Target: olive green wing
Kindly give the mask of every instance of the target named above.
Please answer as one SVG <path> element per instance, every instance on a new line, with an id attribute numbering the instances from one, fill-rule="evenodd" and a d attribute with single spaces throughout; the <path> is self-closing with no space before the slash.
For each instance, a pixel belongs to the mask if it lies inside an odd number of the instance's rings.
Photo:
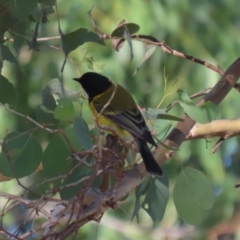
<path id="1" fill-rule="evenodd" d="M 121 98 L 120 99 L 116 91 L 116 94 L 114 98 L 113 98 L 111 102 L 105 101 L 105 105 L 103 105 L 103 101 L 100 100 L 102 99 L 95 99 L 93 102 L 95 108 L 98 113 L 102 112 L 102 115 L 111 120 L 118 125 L 124 129 L 130 132 L 134 137 L 139 138 L 155 146 L 156 146 L 156 144 L 151 134 L 141 113 L 137 107 L 133 99 L 130 94 L 130 100 L 128 96 L 124 98 L 121 94 Z M 103 107 L 105 109 L 102 111 Z M 131 109 L 128 108 L 131 107 Z"/>

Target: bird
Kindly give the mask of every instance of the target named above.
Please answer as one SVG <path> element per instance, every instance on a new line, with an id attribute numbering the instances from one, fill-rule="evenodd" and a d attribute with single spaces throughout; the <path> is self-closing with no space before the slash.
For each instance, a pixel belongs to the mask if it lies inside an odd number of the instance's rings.
<path id="1" fill-rule="evenodd" d="M 87 96 L 90 110 L 91 110 L 93 117 L 97 118 L 98 124 L 113 128 L 116 134 L 121 137 L 132 136 L 135 140 L 147 171 L 151 174 L 158 176 L 162 176 L 163 174 L 162 170 L 154 158 L 147 144 L 148 143 L 156 147 L 157 146 L 147 126 L 144 118 L 137 106 L 135 101 L 130 93 L 120 85 L 112 82 L 110 79 L 98 73 L 92 72 L 87 72 L 78 78 L 72 78 L 79 83 L 80 83 Z"/>

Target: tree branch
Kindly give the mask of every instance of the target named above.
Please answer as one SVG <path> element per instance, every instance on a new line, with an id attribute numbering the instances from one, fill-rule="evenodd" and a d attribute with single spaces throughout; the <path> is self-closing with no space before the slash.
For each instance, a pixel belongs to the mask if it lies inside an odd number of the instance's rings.
<path id="1" fill-rule="evenodd" d="M 222 120 L 216 120 L 209 123 L 204 124 L 196 123 L 189 133 L 186 137 L 186 140 L 190 140 L 204 138 L 220 137 L 224 139 L 225 140 L 231 137 L 232 137 L 236 136 L 240 134 L 240 119 L 226 119 Z"/>

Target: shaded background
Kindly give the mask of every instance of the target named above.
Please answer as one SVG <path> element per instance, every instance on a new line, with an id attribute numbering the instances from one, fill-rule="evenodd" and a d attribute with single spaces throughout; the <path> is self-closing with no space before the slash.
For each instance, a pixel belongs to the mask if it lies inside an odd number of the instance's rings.
<path id="1" fill-rule="evenodd" d="M 134 205 L 134 193 L 121 203 L 121 208 L 117 210 L 109 210 L 98 224 L 91 222 L 80 229 L 79 236 L 83 239 L 135 239 L 139 238 L 152 239 L 194 239 L 206 239 L 206 234 L 221 223 L 235 221 L 240 224 L 239 211 L 239 190 L 234 188 L 239 176 L 239 138 L 235 137 L 225 142 L 215 154 L 211 154 L 211 149 L 218 139 L 211 139 L 208 143 L 204 140 L 189 141 L 182 144 L 175 158 L 165 164 L 169 175 L 170 183 L 170 198 L 163 221 L 154 225 L 148 215 L 142 210 L 140 214 L 140 223 L 130 223 L 131 215 Z M 151 35 L 160 40 L 164 40 L 171 48 L 204 60 L 225 70 L 239 55 L 239 46 L 240 42 L 239 33 L 240 23 L 238 1 L 176 1 L 172 0 L 162 1 L 157 0 L 145 1 L 123 0 L 107 1 L 101 0 L 95 1 L 58 1 L 58 12 L 61 26 L 63 33 L 69 33 L 80 27 L 92 29 L 87 13 L 94 4 L 92 15 L 98 26 L 104 32 L 110 34 L 122 19 L 138 24 L 140 28 L 139 34 Z M 180 88 L 185 90 L 189 95 L 214 85 L 221 76 L 205 67 L 178 57 L 166 54 L 159 48 L 155 52 L 136 75 L 132 77 L 134 71 L 141 61 L 144 55 L 144 44 L 133 41 L 134 60 L 130 63 L 130 52 L 127 44 L 117 52 L 113 49 L 110 41 L 106 41 L 106 46 L 102 46 L 92 43 L 84 44 L 69 55 L 78 64 L 78 68 L 81 74 L 90 70 L 85 62 L 81 62 L 86 52 L 98 63 L 98 67 L 103 68 L 102 73 L 114 81 L 123 85 L 130 91 L 141 106 L 145 105 L 151 108 L 155 108 L 163 98 L 164 80 L 167 75 L 167 92 L 172 94 L 165 99 L 161 106 L 162 109 L 178 98 L 176 91 Z M 16 81 L 14 67 L 9 63 L 5 61 L 2 74 L 8 78 L 16 87 L 18 91 L 18 103 L 16 110 L 35 119 L 35 109 L 41 102 L 41 91 L 51 79 L 60 78 L 60 71 L 64 58 L 64 53 L 49 46 L 61 48 L 61 40 L 43 41 L 39 52 L 29 51 L 27 47 L 23 47 L 18 53 L 14 50 L 24 75 L 24 81 Z M 185 224 L 178 218 L 172 199 L 171 191 L 181 168 L 180 162 L 183 166 L 190 166 L 203 171 L 211 182 L 215 198 L 214 206 L 205 212 L 203 224 L 196 227 Z M 25 119 L 19 118 L 12 114 L 0 109 L 1 126 L 0 131 L 0 141 L 8 132 L 16 130 L 21 132 L 26 131 L 33 126 Z M 221 104 L 218 119 L 231 118 L 238 118 L 239 112 L 238 93 L 234 88 Z M 80 90 L 78 85 L 70 79 L 79 76 L 73 64 L 68 60 L 63 73 L 64 84 L 67 90 L 76 91 Z M 39 37 L 49 37 L 58 35 L 57 14 L 50 15 L 48 24 L 41 24 L 39 30 Z M 0 190 L 16 194 L 21 188 L 16 186 L 16 181 L 12 181 L 1 183 Z M 50 137 L 45 133 L 39 133 L 39 138 L 44 149 Z M 84 106 L 83 118 L 87 121 L 93 123 L 87 107 Z M 240 239 L 240 232 L 237 228 L 231 237 L 226 236 L 220 239 Z M 177 105 L 170 113 L 179 116 L 184 112 Z M 14 218 L 18 219 L 21 213 L 16 212 Z"/>

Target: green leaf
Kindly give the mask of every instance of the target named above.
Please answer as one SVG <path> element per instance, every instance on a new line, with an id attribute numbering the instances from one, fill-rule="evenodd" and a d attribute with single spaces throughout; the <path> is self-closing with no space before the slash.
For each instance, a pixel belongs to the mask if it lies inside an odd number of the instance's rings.
<path id="1" fill-rule="evenodd" d="M 219 107 L 215 104 L 210 101 L 207 101 L 202 107 L 201 105 L 201 109 L 202 115 L 203 116 L 202 123 L 212 122 L 211 121 L 215 119 L 216 119 L 216 118 L 219 113 Z"/>
<path id="2" fill-rule="evenodd" d="M 157 119 L 167 120 L 174 121 L 183 121 L 183 119 L 169 114 L 158 114 L 157 117 Z"/>
<path id="3" fill-rule="evenodd" d="M 52 111 L 47 109 L 44 105 L 41 105 L 37 107 L 36 112 L 36 116 L 37 120 L 39 123 L 51 126 L 53 126 L 57 124 L 58 124 L 59 121 L 58 120 L 54 118 L 53 113 Z"/>
<path id="4" fill-rule="evenodd" d="M 124 37 L 127 41 L 130 48 L 130 60 L 131 62 L 134 56 L 133 51 L 132 40 L 130 34 L 127 29 L 127 27 L 124 32 Z"/>
<path id="5" fill-rule="evenodd" d="M 31 191 L 26 191 L 23 198 L 28 199 L 34 200 L 39 199 L 44 195 L 46 194 L 46 191 L 51 190 L 52 190 L 52 188 L 51 183 L 45 181 L 45 176 L 43 171 L 39 171 L 39 172 L 34 173 L 34 177 L 31 178 L 31 181 L 29 181 L 29 185 L 31 186 Z"/>
<path id="6" fill-rule="evenodd" d="M 74 127 L 70 127 L 64 130 L 64 131 L 67 137 L 71 143 L 72 147 L 73 147 L 74 151 L 78 152 L 82 147 L 76 136 L 75 132 L 73 128 Z"/>
<path id="7" fill-rule="evenodd" d="M 69 148 L 66 142 L 61 135 L 56 135 L 49 143 L 43 155 L 43 161 L 42 161 L 44 173 L 47 178 L 53 178 L 67 173 L 72 167 L 72 163 L 73 161 L 71 157 L 71 153 Z M 61 182 L 61 178 L 60 180 L 54 180 L 53 182 L 54 186 L 59 186 Z"/>
<path id="8" fill-rule="evenodd" d="M 141 205 L 140 198 L 146 194 L 148 185 L 149 179 L 147 179 L 141 183 L 135 190 L 135 194 L 136 200 L 134 210 L 132 214 L 131 222 L 136 217 L 138 224 L 139 222 L 139 210 L 141 209 Z"/>
<path id="9" fill-rule="evenodd" d="M 35 25 L 34 31 L 32 37 L 32 39 L 29 45 L 28 43 L 29 46 L 29 49 L 32 49 L 36 51 L 40 51 L 39 46 L 38 42 L 37 44 L 38 31 L 40 23 L 40 21 L 37 21 Z"/>
<path id="10" fill-rule="evenodd" d="M 166 113 L 164 109 L 152 109 L 148 108 L 146 112 L 150 119 L 156 120 L 157 119 L 171 120 L 174 121 L 183 121 L 183 119 Z"/>
<path id="11" fill-rule="evenodd" d="M 112 37 L 122 37 L 124 36 L 124 32 L 126 28 L 127 29 L 130 35 L 135 33 L 139 31 L 140 28 L 139 25 L 138 25 L 134 23 L 127 23 L 125 24 L 124 24 L 116 28 L 111 34 Z"/>
<path id="12" fill-rule="evenodd" d="M 213 204 L 213 196 L 211 186 L 208 180 L 205 175 L 201 172 L 192 168 L 184 168 L 180 174 L 175 185 L 173 192 L 173 200 L 180 218 L 181 218 L 186 222 L 193 225 L 199 225 L 202 221 L 205 210 L 210 208 Z"/>
<path id="13" fill-rule="evenodd" d="M 43 153 L 40 144 L 36 140 L 31 134 L 21 134 L 14 132 L 9 134 L 4 138 L 2 146 L 2 152 L 0 156 L 0 165 L 1 173 L 5 176 L 16 178 L 20 178 L 28 175 L 34 172 L 41 162 Z"/>
<path id="14" fill-rule="evenodd" d="M 0 31 L 0 38 L 2 43 L 3 41 L 5 32 L 11 30 L 14 26 L 16 24 L 17 20 L 10 12 L 9 9 L 9 5 L 10 7 L 11 3 L 10 1 L 6 1 L 0 0 L 1 7 L 0 11 L 1 11 Z"/>
<path id="15" fill-rule="evenodd" d="M 154 123 L 154 128 L 157 134 L 155 135 L 153 135 L 159 139 L 163 139 L 168 133 L 172 126 L 172 124 L 168 121 L 155 120 Z"/>
<path id="16" fill-rule="evenodd" d="M 71 119 L 74 115 L 74 107 L 72 101 L 66 98 L 60 98 L 62 99 L 58 99 L 58 104 L 55 110 L 54 111 L 54 118 L 62 120 L 67 120 Z"/>
<path id="17" fill-rule="evenodd" d="M 7 46 L 6 46 L 2 44 L 0 44 L 0 67 L 1 69 L 3 65 L 3 61 L 5 60 L 11 63 L 13 63 L 17 65 L 18 65 L 18 63 L 16 59 L 12 53 Z"/>
<path id="18" fill-rule="evenodd" d="M 72 198 L 78 194 L 82 187 L 83 183 L 84 182 L 79 183 L 77 182 L 81 179 L 86 176 L 92 174 L 90 173 L 94 171 L 94 169 L 91 169 L 82 164 L 83 165 L 79 165 L 79 162 L 75 160 L 76 161 L 73 161 L 72 169 L 75 168 L 75 170 L 70 174 L 69 174 L 63 182 L 63 186 L 65 185 L 66 187 L 59 191 L 61 198 L 62 199 L 67 200 Z M 67 184 L 72 184 L 72 186 L 67 186 Z M 76 169 L 76 165 L 78 164 L 78 166 Z"/>
<path id="19" fill-rule="evenodd" d="M 8 103 L 10 107 L 12 107 L 16 104 L 17 100 L 17 93 L 12 83 L 9 82 L 4 76 L 0 75 L 0 103 L 4 104 Z"/>
<path id="20" fill-rule="evenodd" d="M 31 13 L 37 6 L 38 2 L 37 0 L 16 0 L 18 1 L 12 0 L 8 0 L 11 1 L 10 8 L 10 10 L 18 19 L 23 20 L 27 19 L 28 17 Z"/>
<path id="21" fill-rule="evenodd" d="M 19 51 L 24 42 L 26 41 L 24 37 L 25 34 L 27 29 L 27 21 L 18 21 L 14 26 L 11 32 L 12 35 L 14 39 L 13 44 L 14 47 L 16 51 Z"/>
<path id="22" fill-rule="evenodd" d="M 151 178 L 148 184 L 148 190 L 146 194 L 145 198 L 142 204 L 142 208 L 147 212 L 154 222 L 159 221 L 161 221 L 164 215 L 168 200 L 169 196 L 168 182 L 167 175 L 168 174 L 164 174 L 163 178 Z"/>
<path id="23" fill-rule="evenodd" d="M 178 90 L 179 99 L 181 107 L 183 108 L 187 115 L 195 121 L 199 123 L 206 123 L 211 121 L 216 118 L 217 115 L 219 111 L 217 105 L 209 101 L 202 106 L 201 107 L 197 107 L 189 97 L 186 92 L 182 90 Z"/>
<path id="24" fill-rule="evenodd" d="M 38 106 L 36 110 L 36 117 L 39 123 L 45 124 L 56 125 L 58 122 L 58 120 L 54 118 L 53 113 L 57 105 L 56 106 L 56 102 L 52 94 L 46 89 L 45 88 L 42 92 L 42 105 Z"/>
<path id="25" fill-rule="evenodd" d="M 144 181 L 141 185 L 137 187 L 135 192 L 136 200 L 134 211 L 132 216 L 132 220 L 135 216 L 136 217 L 138 222 L 139 222 L 139 218 L 138 214 L 140 209 L 140 206 L 147 212 L 154 222 L 159 221 L 161 221 L 164 215 L 169 196 L 168 183 L 168 178 L 166 173 L 160 178 L 151 178 L 147 180 Z M 145 196 L 144 201 L 143 199 L 142 205 L 140 199 L 142 197 Z"/>
<path id="26" fill-rule="evenodd" d="M 145 52 L 144 56 L 142 60 L 134 72 L 132 76 L 133 76 L 138 72 L 145 61 L 147 61 L 147 59 L 149 59 L 155 51 L 157 46 L 155 45 L 145 45 Z"/>
<path id="27" fill-rule="evenodd" d="M 55 99 L 51 93 L 50 93 L 48 89 L 44 89 L 42 92 L 42 104 L 48 109 L 53 111 L 53 109 L 54 111 L 57 105 Z"/>
<path id="28" fill-rule="evenodd" d="M 105 45 L 104 41 L 95 33 L 87 29 L 81 28 L 78 29 L 68 34 L 61 34 L 62 44 L 63 46 L 63 50 L 66 56 L 72 51 L 76 49 L 79 46 L 87 42 L 92 42 L 97 43 L 101 45 Z"/>
<path id="29" fill-rule="evenodd" d="M 32 20 L 36 23 L 37 22 L 41 22 L 42 16 L 42 12 L 40 8 L 36 7 L 31 13 L 31 16 L 30 17 L 34 19 Z M 36 31 L 35 29 L 34 32 Z M 36 26 L 35 27 L 36 29 Z"/>
<path id="30" fill-rule="evenodd" d="M 81 145 L 87 150 L 90 150 L 92 147 L 93 146 L 92 141 L 90 137 L 90 132 L 87 123 L 81 118 L 76 118 L 73 125 L 76 136 Z"/>
<path id="31" fill-rule="evenodd" d="M 76 195 L 82 187 L 82 183 L 78 183 L 77 181 L 84 177 L 94 170 L 89 168 L 82 164 L 80 165 L 78 161 L 72 158 L 71 157 L 71 153 L 68 145 L 67 144 L 65 139 L 60 135 L 56 135 L 49 143 L 44 153 L 43 162 L 43 167 L 44 173 L 47 178 L 54 178 L 59 177 L 59 179 L 52 180 L 52 184 L 56 187 L 60 187 L 61 188 L 59 192 L 62 199 L 68 200 Z M 77 141 L 73 134 L 72 128 L 65 130 L 66 135 L 70 141 L 70 142 Z M 72 184 L 72 186 L 67 186 L 68 184 Z"/>

